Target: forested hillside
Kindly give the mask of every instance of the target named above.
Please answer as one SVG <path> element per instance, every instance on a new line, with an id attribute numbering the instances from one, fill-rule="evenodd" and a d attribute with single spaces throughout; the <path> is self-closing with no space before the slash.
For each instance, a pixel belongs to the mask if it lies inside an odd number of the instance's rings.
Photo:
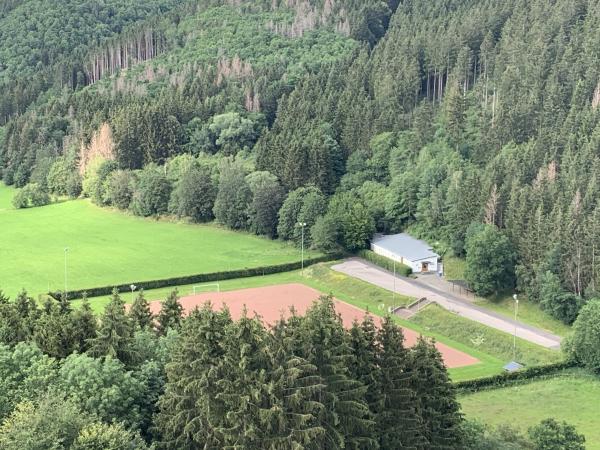
<path id="1" fill-rule="evenodd" d="M 467 271 L 479 293 L 487 294 L 514 286 L 565 322 L 572 322 L 582 304 L 595 295 L 600 261 L 599 157 L 600 51 L 600 8 L 597 2 L 581 0 L 532 1 L 514 0 L 503 2 L 462 0 L 402 1 L 172 1 L 101 3 L 95 6 L 38 0 L 8 3 L 0 13 L 1 97 L 0 160 L 3 182 L 21 187 L 30 184 L 19 206 L 32 206 L 31 192 L 38 190 L 57 196 L 88 196 L 97 204 L 125 209 L 140 215 L 170 214 L 198 221 L 216 220 L 232 228 L 299 241 L 298 222 L 306 223 L 309 242 L 323 251 L 364 248 L 373 233 L 406 230 L 440 243 L 439 248 L 463 257 L 469 248 L 485 248 L 481 258 L 492 261 L 499 254 L 501 267 L 492 283 L 477 283 L 477 267 Z"/>

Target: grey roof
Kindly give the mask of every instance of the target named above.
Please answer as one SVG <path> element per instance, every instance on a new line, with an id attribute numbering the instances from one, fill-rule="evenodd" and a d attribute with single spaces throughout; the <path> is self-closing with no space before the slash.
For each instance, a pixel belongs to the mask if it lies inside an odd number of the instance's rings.
<path id="1" fill-rule="evenodd" d="M 507 372 L 512 372 L 517 371 L 523 368 L 524 366 L 516 362 L 512 361 L 505 365 L 504 368 Z"/>
<path id="2" fill-rule="evenodd" d="M 378 236 L 373 239 L 372 243 L 399 256 L 401 256 L 412 261 L 417 261 L 434 257 L 435 258 L 439 257 L 427 243 L 417 239 L 405 233 L 401 233 L 399 234 Z"/>

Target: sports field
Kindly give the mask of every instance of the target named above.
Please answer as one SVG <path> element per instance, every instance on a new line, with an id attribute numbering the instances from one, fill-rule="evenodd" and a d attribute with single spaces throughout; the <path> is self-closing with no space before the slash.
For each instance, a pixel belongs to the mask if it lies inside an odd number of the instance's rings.
<path id="1" fill-rule="evenodd" d="M 600 450 L 600 427 L 598 427 L 598 402 L 600 398 L 600 378 L 580 370 L 569 370 L 563 375 L 504 388 L 488 390 L 462 396 L 459 399 L 467 418 L 480 420 L 493 425 L 510 424 L 524 430 L 546 418 L 552 417 L 562 421 L 566 421 L 576 426 L 577 430 L 586 436 L 586 448 L 590 450 Z"/>
<path id="2" fill-rule="evenodd" d="M 478 364 L 449 369 L 452 380 L 457 381 L 484 377 L 500 373 L 504 364 L 512 359 L 512 342 L 512 336 L 491 329 L 479 324 L 442 311 L 438 315 L 436 307 L 428 307 L 420 313 L 422 320 L 406 320 L 396 317 L 397 323 L 404 327 L 433 338 L 440 342 L 470 355 L 479 360 Z M 219 281 L 220 291 L 228 291 L 256 287 L 271 286 L 279 284 L 300 283 L 313 288 L 321 292 L 331 294 L 336 298 L 379 317 L 385 315 L 388 307 L 394 304 L 408 304 L 416 299 L 398 295 L 393 298 L 391 292 L 360 280 L 330 269 L 333 262 L 313 265 L 305 269 L 303 274 L 300 270 L 263 276 Z M 554 362 L 561 359 L 562 355 L 558 352 L 550 350 L 518 340 L 518 353 L 528 364 Z M 176 287 L 167 287 L 144 292 L 148 300 L 164 299 Z M 109 295 L 89 299 L 92 309 L 97 313 L 101 313 L 110 299 Z M 193 293 L 193 285 L 177 286 L 180 296 L 187 296 Z M 136 294 L 125 292 L 120 294 L 126 303 L 131 303 Z M 216 291 L 216 286 L 199 287 L 197 291 Z M 72 303 L 77 307 L 81 302 L 77 300 Z"/>
<path id="3" fill-rule="evenodd" d="M 290 317 L 292 307 L 298 315 L 303 315 L 310 307 L 323 293 L 317 290 L 299 283 L 291 283 L 270 286 L 222 292 L 210 292 L 182 297 L 179 301 L 186 314 L 209 301 L 215 309 L 220 309 L 225 306 L 229 309 L 233 318 L 238 319 L 242 316 L 245 309 L 250 316 L 259 315 L 266 325 L 273 325 L 282 317 Z M 472 365 L 479 362 L 476 358 L 437 341 L 436 346 L 442 355 L 447 367 L 454 368 Z M 350 328 L 355 320 L 360 322 L 365 314 L 365 310 L 335 299 L 335 307 L 337 312 L 341 317 L 345 327 Z M 404 328 L 405 344 L 412 347 L 417 341 L 419 334 L 412 330 Z M 150 304 L 153 314 L 158 314 L 161 306 L 161 301 L 155 301 Z M 381 317 L 373 316 L 376 325 L 381 325 Z"/>
<path id="4" fill-rule="evenodd" d="M 144 219 L 97 207 L 86 200 L 69 201 L 38 208 L 15 210 L 10 207 L 11 189 L 1 186 L 0 191 L 0 288 L 13 297 L 23 287 L 34 295 L 51 290 L 62 290 L 64 286 L 65 247 L 69 249 L 67 255 L 67 286 L 69 290 L 95 287 L 202 273 L 286 263 L 300 260 L 300 251 L 289 245 L 248 234 L 235 232 L 209 225 L 194 225 Z M 305 252 L 305 257 L 316 256 L 311 252 Z"/>

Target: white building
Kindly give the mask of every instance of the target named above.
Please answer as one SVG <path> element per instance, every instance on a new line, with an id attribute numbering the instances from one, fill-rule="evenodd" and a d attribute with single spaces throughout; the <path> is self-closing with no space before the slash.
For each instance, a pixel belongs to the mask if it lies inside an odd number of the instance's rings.
<path id="1" fill-rule="evenodd" d="M 411 267 L 414 273 L 433 272 L 438 272 L 441 268 L 440 256 L 425 242 L 414 238 L 406 233 L 400 233 L 400 234 L 377 236 L 371 241 L 371 249 L 376 253 Z"/>

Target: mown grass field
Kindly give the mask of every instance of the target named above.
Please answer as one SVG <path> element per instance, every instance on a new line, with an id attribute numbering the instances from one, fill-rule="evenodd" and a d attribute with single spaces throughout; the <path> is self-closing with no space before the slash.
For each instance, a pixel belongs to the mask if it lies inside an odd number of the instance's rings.
<path id="1" fill-rule="evenodd" d="M 307 285 L 325 293 L 330 293 L 338 299 L 371 312 L 375 315 L 383 316 L 393 301 L 391 292 L 362 281 L 334 271 L 330 267 L 333 263 L 314 265 L 305 269 L 304 274 L 299 271 L 295 271 L 271 275 L 223 281 L 219 283 L 222 291 L 264 286 L 295 282 Z M 396 318 L 397 322 L 403 326 L 414 330 L 473 356 L 479 359 L 481 363 L 466 367 L 450 369 L 449 374 L 454 381 L 483 377 L 500 373 L 506 361 L 493 352 L 493 347 L 489 353 L 466 340 L 462 342 L 440 331 L 428 326 L 421 326 L 418 322 L 404 320 Z M 147 300 L 163 299 L 175 288 L 163 288 L 145 292 Z M 94 312 L 100 313 L 108 302 L 110 297 L 105 296 L 89 299 Z M 193 285 L 177 286 L 180 296 L 192 294 Z M 415 299 L 396 294 L 395 304 L 407 304 Z M 134 296 L 130 293 L 123 293 L 122 297 L 126 303 L 131 303 Z M 216 290 L 216 287 L 207 287 L 206 290 Z M 538 346 L 532 345 L 533 350 L 537 352 Z M 74 306 L 78 305 L 81 301 L 74 301 Z"/>
<path id="2" fill-rule="evenodd" d="M 539 304 L 529 301 L 526 297 L 519 298 L 518 315 L 518 320 L 523 322 L 551 332 L 560 336 L 566 336 L 572 331 L 571 327 L 554 318 L 540 308 Z M 510 294 L 497 299 L 477 299 L 476 304 L 504 315 L 511 318 L 514 318 L 514 300 Z"/>
<path id="3" fill-rule="evenodd" d="M 67 262 L 68 289 L 79 289 L 139 281 L 284 263 L 300 260 L 300 251 L 291 245 L 243 233 L 234 232 L 211 225 L 196 225 L 144 219 L 97 207 L 86 200 L 68 201 L 38 208 L 15 210 L 10 207 L 10 199 L 13 190 L 6 187 L 0 187 L 0 288 L 12 297 L 22 288 L 35 295 L 52 290 L 62 290 L 64 286 L 64 248 L 69 248 Z M 306 258 L 317 255 L 309 251 L 304 253 Z"/>
<path id="4" fill-rule="evenodd" d="M 503 364 L 513 360 L 513 336 L 456 315 L 447 311 L 436 305 L 430 305 L 409 320 L 427 330 L 434 330 L 439 333 L 463 344 L 477 349 L 498 359 Z M 546 364 L 560 361 L 564 357 L 560 351 L 550 350 L 524 340 L 517 338 L 516 351 L 516 360 L 528 366 Z"/>
<path id="5" fill-rule="evenodd" d="M 524 430 L 546 418 L 553 417 L 559 420 L 564 420 L 576 426 L 577 430 L 586 436 L 586 448 L 590 450 L 600 450 L 600 427 L 598 427 L 598 401 L 600 397 L 600 378 L 578 369 L 568 371 L 563 374 L 547 379 L 533 381 L 529 383 L 463 395 L 459 399 L 467 418 L 480 420 L 493 425 L 509 424 Z"/>

